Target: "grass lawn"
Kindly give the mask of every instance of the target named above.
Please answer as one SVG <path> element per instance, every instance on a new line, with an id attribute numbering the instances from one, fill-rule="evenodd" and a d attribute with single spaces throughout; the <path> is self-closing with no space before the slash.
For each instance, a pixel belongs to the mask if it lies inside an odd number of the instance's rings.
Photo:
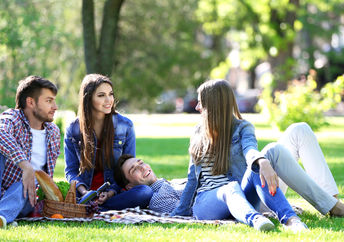
<path id="1" fill-rule="evenodd" d="M 272 221 L 278 226 L 274 231 L 266 233 L 256 231 L 252 228 L 242 224 L 215 226 L 211 225 L 159 224 L 126 225 L 110 224 L 103 222 L 82 223 L 70 222 L 39 222 L 35 223 L 19 222 L 19 226 L 0 231 L 0 241 L 36 241 L 40 240 L 45 241 L 150 241 L 244 241 L 294 241 L 298 240 L 307 241 L 324 240 L 333 241 L 343 241 L 344 235 L 344 218 L 331 218 L 323 216 L 304 200 L 295 193 L 289 189 L 287 193 L 288 200 L 293 204 L 301 206 L 305 211 L 301 218 L 310 227 L 309 231 L 295 235 L 290 232 L 284 231 L 282 226 L 276 220 Z M 189 158 L 187 152 L 189 140 L 188 136 L 192 133 L 192 127 L 197 121 L 197 115 L 181 115 L 177 116 L 165 115 L 147 115 L 143 117 L 138 115 L 129 115 L 135 124 L 137 136 L 137 156 L 143 159 L 151 165 L 157 175 L 169 179 L 186 177 Z M 344 192 L 344 117 L 333 117 L 329 118 L 331 125 L 316 133 L 330 168 L 339 187 L 342 200 Z M 262 117 L 258 115 L 246 115 L 244 117 L 255 124 L 260 149 L 268 143 L 276 140 L 280 133 L 267 125 Z M 58 161 L 55 174 L 55 180 L 64 180 L 64 163 L 62 154 Z"/>

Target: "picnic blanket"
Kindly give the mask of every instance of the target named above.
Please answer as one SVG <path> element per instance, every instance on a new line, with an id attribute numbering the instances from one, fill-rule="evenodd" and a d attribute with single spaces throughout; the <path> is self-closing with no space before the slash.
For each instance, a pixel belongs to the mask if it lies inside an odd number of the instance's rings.
<path id="1" fill-rule="evenodd" d="M 83 222 L 100 221 L 104 221 L 109 223 L 128 224 L 153 223 L 191 223 L 212 224 L 217 225 L 228 224 L 232 224 L 237 223 L 233 220 L 197 220 L 192 217 L 178 216 L 173 216 L 173 217 L 166 213 L 160 213 L 147 209 L 141 209 L 138 207 L 134 208 L 129 208 L 122 210 L 112 210 L 104 212 L 97 213 L 92 216 L 94 217 L 86 218 L 70 218 L 58 219 L 46 217 L 27 217 L 16 219 L 16 221 L 28 221 L 32 222 L 39 221 L 74 221 Z"/>

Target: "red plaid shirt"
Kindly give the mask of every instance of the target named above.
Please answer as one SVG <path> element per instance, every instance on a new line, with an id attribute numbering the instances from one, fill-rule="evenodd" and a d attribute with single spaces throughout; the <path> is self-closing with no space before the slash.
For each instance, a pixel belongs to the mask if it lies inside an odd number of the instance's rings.
<path id="1" fill-rule="evenodd" d="M 27 161 L 31 162 L 32 144 L 32 134 L 30 130 L 29 122 L 24 114 L 23 110 L 13 109 L 8 109 L 0 115 L 0 153 L 6 157 L 5 168 L 2 178 L 1 191 L 1 195 L 6 190 L 14 183 L 20 181 L 22 176 L 22 171 L 17 164 L 23 161 Z M 52 177 L 58 156 L 60 152 L 60 132 L 58 128 L 54 123 L 48 122 L 43 124 L 46 131 L 47 155 L 47 163 L 45 167 L 47 173 Z"/>

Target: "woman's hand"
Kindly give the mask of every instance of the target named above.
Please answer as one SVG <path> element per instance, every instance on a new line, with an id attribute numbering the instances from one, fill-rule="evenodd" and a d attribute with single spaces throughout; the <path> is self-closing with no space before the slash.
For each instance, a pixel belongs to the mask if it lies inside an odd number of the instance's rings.
<path id="1" fill-rule="evenodd" d="M 114 196 L 114 192 L 113 191 L 109 191 L 107 192 L 102 192 L 99 196 L 97 201 L 100 206 L 102 204 L 111 197 Z"/>
<path id="2" fill-rule="evenodd" d="M 279 182 L 278 177 L 276 173 L 272 167 L 269 161 L 270 160 L 264 159 L 266 158 L 262 158 L 257 161 L 260 167 L 260 178 L 262 186 L 263 187 L 265 187 L 266 183 L 267 183 L 269 190 L 270 193 L 273 197 L 276 193 L 276 190 L 279 185 Z"/>
<path id="3" fill-rule="evenodd" d="M 84 185 L 80 185 L 77 189 L 78 191 L 82 196 L 86 194 L 88 191 Z"/>

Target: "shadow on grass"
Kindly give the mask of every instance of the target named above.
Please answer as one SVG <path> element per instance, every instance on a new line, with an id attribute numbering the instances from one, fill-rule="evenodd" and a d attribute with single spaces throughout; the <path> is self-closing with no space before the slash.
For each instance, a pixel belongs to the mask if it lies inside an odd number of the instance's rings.
<path id="1" fill-rule="evenodd" d="M 35 221 L 33 226 L 38 227 L 47 228 L 52 226 L 61 228 L 65 227 L 66 229 L 75 228 L 99 228 L 108 229 L 106 228 L 113 229 L 115 226 L 116 228 L 135 227 L 147 228 L 152 227 L 158 227 L 178 229 L 188 228 L 189 229 L 204 229 L 208 228 L 210 229 L 214 229 L 214 226 L 222 226 L 218 224 L 189 223 L 150 223 L 128 224 L 114 223 L 110 223 L 103 221 L 82 222 L 68 221 L 70 222 L 60 221 Z M 32 226 L 34 222 L 22 221 L 18 221 L 18 226 Z M 234 220 L 231 225 L 238 224 Z"/>
<path id="2" fill-rule="evenodd" d="M 113 229 L 136 228 L 134 227 L 145 229 L 155 228 L 172 229 L 180 229 L 210 231 L 214 231 L 214 228 L 220 228 L 225 229 L 229 227 L 229 226 L 238 231 L 254 229 L 234 221 L 232 223 L 224 225 L 217 224 L 189 223 L 172 223 L 168 224 L 164 223 L 149 223 L 131 224 L 109 223 L 102 221 L 83 222 L 79 222 L 47 221 L 35 221 L 34 224 L 35 227 L 45 228 L 54 227 L 65 228 L 67 231 L 73 228 L 94 229 L 102 228 L 103 229 Z M 310 230 L 319 229 L 331 231 L 335 232 L 339 232 L 343 231 L 342 224 L 342 218 L 332 218 L 328 216 L 324 216 L 317 214 L 313 214 L 308 212 L 304 212 L 300 217 L 302 221 L 306 223 Z M 285 230 L 281 224 L 275 219 L 270 220 L 275 224 L 276 228 L 270 232 L 277 233 L 284 232 Z M 32 222 L 21 221 L 17 224 L 21 227 L 27 226 L 31 227 L 33 224 Z"/>
<path id="3" fill-rule="evenodd" d="M 343 218 L 341 218 L 329 217 L 328 215 L 324 216 L 317 214 L 306 212 L 305 212 L 299 217 L 303 220 L 302 221 L 306 223 L 310 230 L 311 229 L 318 229 L 316 228 L 324 229 L 332 231 L 343 231 Z"/>

